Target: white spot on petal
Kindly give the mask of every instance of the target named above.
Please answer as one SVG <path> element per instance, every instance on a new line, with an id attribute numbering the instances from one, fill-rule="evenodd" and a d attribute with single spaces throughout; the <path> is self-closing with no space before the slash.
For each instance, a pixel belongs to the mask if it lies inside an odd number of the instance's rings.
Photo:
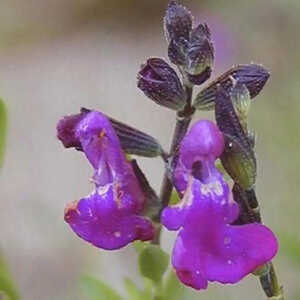
<path id="1" fill-rule="evenodd" d="M 114 231 L 114 236 L 117 238 L 121 237 L 121 232 L 117 231 L 115 233 Z"/>

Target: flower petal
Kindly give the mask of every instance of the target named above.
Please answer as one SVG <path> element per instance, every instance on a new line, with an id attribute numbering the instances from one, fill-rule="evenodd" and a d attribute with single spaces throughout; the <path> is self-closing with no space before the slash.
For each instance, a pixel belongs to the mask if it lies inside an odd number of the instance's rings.
<path id="1" fill-rule="evenodd" d="M 260 224 L 253 224 L 238 226 L 225 225 L 221 226 L 219 222 L 215 222 L 212 216 L 208 223 L 207 217 L 205 222 L 199 221 L 196 228 L 193 223 L 184 227 L 179 234 L 173 252 L 173 257 L 172 262 L 182 282 L 196 289 L 202 289 L 207 287 L 207 281 L 217 281 L 221 283 L 236 283 L 261 265 L 271 260 L 277 251 L 277 242 L 273 233 L 266 227 Z"/>
<path id="2" fill-rule="evenodd" d="M 170 230 L 177 230 L 181 227 L 190 226 L 191 222 L 195 227 L 199 226 L 200 220 L 210 222 L 210 218 L 214 219 L 214 225 L 217 221 L 221 225 L 225 223 L 231 223 L 236 220 L 239 214 L 239 207 L 233 200 L 228 184 L 223 180 L 222 176 L 213 165 L 214 169 L 210 169 L 210 181 L 202 182 L 190 175 L 184 195 L 180 202 L 175 205 L 166 207 L 162 212 L 161 221 L 166 228 Z"/>
<path id="3" fill-rule="evenodd" d="M 108 187 L 108 190 L 101 194 L 95 192 L 90 195 L 67 207 L 65 211 L 65 220 L 71 227 L 75 233 L 83 239 L 102 249 L 112 250 L 120 248 L 135 240 L 140 240 L 144 241 L 153 239 L 154 233 L 154 228 L 151 222 L 147 219 L 136 214 L 131 207 L 115 201 L 112 187 Z"/>
<path id="4" fill-rule="evenodd" d="M 207 263 L 207 275 L 210 282 L 215 280 L 222 283 L 235 283 L 237 282 L 260 266 L 271 260 L 277 252 L 278 246 L 276 238 L 270 229 L 263 225 L 255 223 L 239 226 L 226 226 L 224 229 L 224 241 L 225 247 L 220 243 L 220 254 L 219 259 L 214 259 L 210 258 Z"/>
<path id="5" fill-rule="evenodd" d="M 201 120 L 194 124 L 185 137 L 181 142 L 180 151 L 181 160 L 187 169 L 191 169 L 194 162 L 200 159 L 201 160 L 211 157 L 215 159 L 222 154 L 224 146 L 224 142 L 222 134 L 215 124 L 208 120 Z"/>
<path id="6" fill-rule="evenodd" d="M 81 143 L 84 152 L 92 165 L 95 169 L 99 169 L 99 164 L 104 160 L 109 163 L 112 168 L 121 168 L 124 164 L 124 157 L 122 154 L 122 150 L 118 138 L 109 121 L 102 113 L 94 111 L 90 111 L 82 120 L 76 127 L 76 133 Z"/>
<path id="7" fill-rule="evenodd" d="M 195 166 L 195 162 L 203 163 L 205 160 L 206 170 L 209 174 L 213 174 L 214 172 L 207 169 L 215 169 L 214 164 L 215 159 L 222 154 L 224 147 L 224 140 L 222 134 L 214 123 L 208 120 L 201 120 L 194 124 L 182 141 L 180 145 L 179 157 L 178 157 L 173 175 L 173 180 L 176 188 L 180 194 L 183 194 L 187 186 L 188 175 L 192 172 L 193 166 Z"/>
<path id="8" fill-rule="evenodd" d="M 73 147 L 80 149 L 81 149 L 81 144 L 79 139 L 77 135 L 76 134 L 76 128 L 82 119 L 86 116 L 87 112 L 86 113 L 85 111 L 78 114 L 63 117 L 58 123 L 57 126 L 57 136 L 59 140 L 63 143 L 64 147 L 68 148 Z"/>

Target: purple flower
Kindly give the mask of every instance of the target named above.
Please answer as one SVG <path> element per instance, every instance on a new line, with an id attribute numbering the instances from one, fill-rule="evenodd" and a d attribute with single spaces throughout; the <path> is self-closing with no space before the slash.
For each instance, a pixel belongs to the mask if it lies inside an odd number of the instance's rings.
<path id="1" fill-rule="evenodd" d="M 185 284 L 197 289 L 205 289 L 210 281 L 216 281 L 222 283 L 236 283 L 261 265 L 271 260 L 277 251 L 277 240 L 271 231 L 263 225 L 256 223 L 238 226 L 232 224 L 237 218 L 239 214 L 239 207 L 233 200 L 229 187 L 214 164 L 217 157 L 221 155 L 224 147 L 223 137 L 218 128 L 211 121 L 199 121 L 191 129 L 181 143 L 179 157 L 174 178 L 176 187 L 183 197 L 180 203 L 174 206 L 165 208 L 162 214 L 162 223 L 170 230 L 180 230 L 173 250 L 172 263 L 180 280 Z"/>
<path id="2" fill-rule="evenodd" d="M 79 114 L 65 117 L 59 122 L 57 127 L 58 137 L 66 147 L 75 147 L 83 150 L 86 156 L 94 169 L 93 181 L 95 185 L 94 191 L 86 197 L 67 205 L 65 212 L 65 220 L 71 227 L 76 234 L 85 240 L 100 248 L 107 249 L 118 249 L 135 240 L 152 240 L 154 233 L 154 229 L 151 221 L 142 216 L 143 209 L 145 204 L 145 198 L 131 165 L 126 159 L 122 151 L 119 140 L 110 122 L 104 115 L 99 112 L 93 111 L 83 111 Z"/>

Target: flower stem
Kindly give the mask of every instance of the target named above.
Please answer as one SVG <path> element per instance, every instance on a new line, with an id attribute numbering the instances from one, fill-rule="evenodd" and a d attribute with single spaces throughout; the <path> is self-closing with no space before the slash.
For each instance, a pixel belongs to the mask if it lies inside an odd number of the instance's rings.
<path id="1" fill-rule="evenodd" d="M 170 147 L 169 157 L 172 157 L 178 151 L 178 147 L 181 141 L 185 135 L 187 131 L 193 115 L 195 110 L 191 105 L 192 97 L 193 87 L 187 84 L 186 83 L 185 88 L 187 96 L 186 104 L 183 110 L 177 113 L 177 119 L 172 141 L 171 148 Z M 161 188 L 160 194 L 160 198 L 162 203 L 162 207 L 160 213 L 169 203 L 173 189 L 173 185 L 169 177 L 169 171 L 170 170 L 166 169 L 164 175 Z M 160 245 L 161 224 L 159 224 L 156 230 L 156 235 L 152 242 L 154 244 Z"/>
<path id="2" fill-rule="evenodd" d="M 270 300 L 284 300 L 283 289 L 281 285 L 280 287 L 273 263 L 271 261 L 269 271 L 265 274 L 260 276 L 260 282 L 265 292 L 265 293 Z"/>

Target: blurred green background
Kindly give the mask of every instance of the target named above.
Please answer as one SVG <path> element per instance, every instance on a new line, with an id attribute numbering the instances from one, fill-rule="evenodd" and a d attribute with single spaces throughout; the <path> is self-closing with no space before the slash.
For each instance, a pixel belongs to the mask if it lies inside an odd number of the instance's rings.
<path id="1" fill-rule="evenodd" d="M 87 181 L 92 172 L 86 160 L 80 153 L 65 150 L 56 139 L 56 122 L 64 115 L 77 112 L 81 106 L 98 109 L 156 136 L 167 147 L 174 124 L 174 114 L 146 99 L 136 87 L 136 74 L 141 63 L 151 56 L 166 57 L 166 46 L 162 29 L 162 20 L 167 1 L 149 0 L 27 0 L 1 0 L 0 5 L 0 94 L 7 106 L 9 117 L 6 156 L 0 176 L 0 247 L 21 294 L 25 300 L 71 300 L 88 299 L 78 287 L 81 274 L 90 274 L 107 282 L 123 293 L 122 277 L 127 275 L 139 284 L 136 253 L 132 246 L 113 252 L 105 252 L 92 247 L 75 236 L 63 220 L 63 210 L 66 203 L 88 194 L 93 186 Z M 300 138 L 299 120 L 300 106 L 300 41 L 298 37 L 300 26 L 300 0 L 218 0 L 181 1 L 191 9 L 197 22 L 206 21 L 211 27 L 217 55 L 214 77 L 237 63 L 261 63 L 271 71 L 271 79 L 251 109 L 251 126 L 258 133 L 257 152 L 259 163 L 257 190 L 265 223 L 273 228 L 280 240 L 280 250 L 275 262 L 281 281 L 284 285 L 288 300 L 300 300 L 300 228 L 299 210 L 300 158 L 299 154 Z M 210 285 L 207 291 L 189 294 L 189 299 L 265 300 L 256 278 L 250 276 L 234 286 Z M 161 181 L 163 164 L 160 160 L 141 159 L 141 163 L 154 187 L 158 189 Z M 163 247 L 170 252 L 175 234 L 163 233 Z M 198 113 L 196 118 L 213 118 L 213 113 Z"/>

